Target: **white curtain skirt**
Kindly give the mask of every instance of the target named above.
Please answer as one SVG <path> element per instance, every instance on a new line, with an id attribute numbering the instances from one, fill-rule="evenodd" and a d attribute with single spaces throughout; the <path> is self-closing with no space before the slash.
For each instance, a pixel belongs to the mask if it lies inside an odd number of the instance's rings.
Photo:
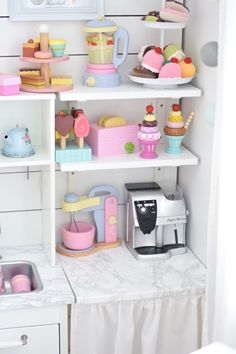
<path id="1" fill-rule="evenodd" d="M 78 304 L 72 305 L 71 316 L 71 354 L 188 354 L 201 347 L 202 335 L 203 309 L 204 295 L 200 294 L 192 294 L 192 295 L 151 299 L 95 304 Z"/>

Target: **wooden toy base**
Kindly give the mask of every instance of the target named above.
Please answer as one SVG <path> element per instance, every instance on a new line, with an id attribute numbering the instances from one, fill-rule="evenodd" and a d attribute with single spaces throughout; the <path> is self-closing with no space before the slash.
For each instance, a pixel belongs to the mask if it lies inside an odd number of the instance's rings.
<path id="1" fill-rule="evenodd" d="M 78 251 L 69 249 L 66 248 L 63 243 L 59 243 L 56 248 L 56 251 L 60 254 L 64 256 L 73 257 L 82 257 L 90 255 L 97 252 L 98 251 L 102 251 L 102 250 L 116 247 L 120 246 L 122 243 L 121 239 L 120 241 L 119 239 L 118 241 L 110 243 L 101 242 L 99 243 L 95 243 L 93 247 L 87 250 L 82 251 Z"/>
<path id="2" fill-rule="evenodd" d="M 88 144 L 85 143 L 83 148 L 80 148 L 72 142 L 68 142 L 66 149 L 62 149 L 56 144 L 55 154 L 56 162 L 61 163 L 71 162 L 90 161 L 92 160 L 92 151 Z"/>
<path id="3" fill-rule="evenodd" d="M 73 85 L 61 85 L 51 86 L 53 85 L 44 88 L 30 87 L 25 85 L 21 85 L 20 88 L 21 91 L 35 93 L 54 93 L 58 92 L 71 90 L 73 89 Z"/>

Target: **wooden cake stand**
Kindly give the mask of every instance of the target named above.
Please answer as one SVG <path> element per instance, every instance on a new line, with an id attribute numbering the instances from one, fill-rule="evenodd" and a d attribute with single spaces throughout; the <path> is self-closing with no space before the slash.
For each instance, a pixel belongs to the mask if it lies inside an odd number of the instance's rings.
<path id="1" fill-rule="evenodd" d="M 62 62 L 66 61 L 70 59 L 69 56 L 64 56 L 62 57 L 54 57 L 50 59 L 39 59 L 32 57 L 20 57 L 20 60 L 25 62 L 39 64 L 40 66 L 40 70 L 41 74 L 44 78 L 46 83 L 46 87 L 43 88 L 31 87 L 25 85 L 21 85 L 20 89 L 25 92 L 42 93 L 51 93 L 69 90 L 73 89 L 73 85 L 53 85 L 55 86 L 50 85 L 50 79 L 51 77 L 49 64 L 54 63 Z"/>

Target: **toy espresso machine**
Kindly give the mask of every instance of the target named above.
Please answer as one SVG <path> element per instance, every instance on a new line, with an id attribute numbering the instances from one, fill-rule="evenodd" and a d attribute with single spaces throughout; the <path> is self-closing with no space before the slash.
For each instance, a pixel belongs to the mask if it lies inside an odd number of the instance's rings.
<path id="1" fill-rule="evenodd" d="M 104 87 L 112 87 L 120 85 L 120 75 L 118 72 L 118 68 L 126 59 L 128 52 L 128 32 L 123 28 L 116 25 L 113 21 L 108 20 L 101 18 L 103 19 L 93 20 L 89 21 L 83 30 L 87 33 L 88 57 L 89 62 L 86 71 L 83 76 L 83 82 L 85 86 Z M 119 43 L 123 42 L 123 51 L 122 55 L 118 56 Z"/>

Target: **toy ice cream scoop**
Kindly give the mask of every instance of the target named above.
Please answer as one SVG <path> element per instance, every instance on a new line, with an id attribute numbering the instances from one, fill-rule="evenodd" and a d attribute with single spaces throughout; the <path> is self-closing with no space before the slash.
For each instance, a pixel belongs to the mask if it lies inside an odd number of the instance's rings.
<path id="1" fill-rule="evenodd" d="M 157 157 L 156 148 L 157 144 L 161 137 L 161 134 L 158 127 L 156 117 L 154 113 L 153 112 L 154 109 L 152 105 L 148 105 L 146 108 L 146 113 L 143 121 L 140 127 L 138 134 L 139 141 L 141 145 L 142 151 L 140 155 L 140 157 L 147 159 L 152 159 Z"/>
<path id="2" fill-rule="evenodd" d="M 2 151 L 2 154 L 8 157 L 19 158 L 27 157 L 32 155 L 35 153 L 32 147 L 30 137 L 28 133 L 28 128 L 21 128 L 17 127 L 12 129 L 5 135 L 4 140 L 5 138 L 4 143 Z"/>
<path id="3" fill-rule="evenodd" d="M 176 58 L 180 61 L 184 59 L 185 55 L 182 49 L 179 44 L 174 43 L 173 43 L 166 45 L 164 48 L 163 53 L 165 60 L 165 61 L 169 62 L 171 59 L 172 58 Z"/>
<path id="4" fill-rule="evenodd" d="M 164 62 L 164 57 L 162 53 L 162 49 L 159 47 L 156 48 L 151 50 L 149 50 L 144 56 L 142 62 L 142 66 L 147 69 L 155 73 L 159 73 L 160 70 Z"/>
<path id="5" fill-rule="evenodd" d="M 167 123 L 164 128 L 164 132 L 168 143 L 168 148 L 167 146 L 166 152 L 172 154 L 178 154 L 182 152 L 181 144 L 183 139 L 184 139 L 185 135 L 190 123 L 192 120 L 194 116 L 194 112 L 191 112 L 185 124 L 184 122 L 184 118 L 180 109 L 180 105 L 178 104 L 173 104 L 172 106 L 172 110 L 169 115 L 167 121 Z"/>
<path id="6" fill-rule="evenodd" d="M 192 63 L 192 59 L 189 57 L 187 57 L 183 59 L 179 64 L 181 68 L 181 74 L 183 78 L 189 77 L 193 77 L 196 73 L 196 68 L 194 64 Z"/>
<path id="7" fill-rule="evenodd" d="M 162 66 L 159 73 L 159 78 L 181 78 L 181 68 L 178 62 L 178 59 L 174 58 L 171 58 L 171 62 L 169 62 Z"/>

